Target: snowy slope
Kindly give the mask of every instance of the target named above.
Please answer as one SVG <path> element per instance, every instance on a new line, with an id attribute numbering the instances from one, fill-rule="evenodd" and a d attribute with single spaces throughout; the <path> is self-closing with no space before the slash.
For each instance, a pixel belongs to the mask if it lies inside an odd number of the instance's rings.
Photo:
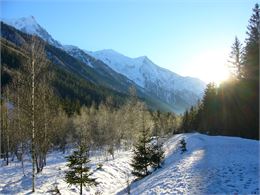
<path id="1" fill-rule="evenodd" d="M 163 167 L 145 178 L 131 184 L 131 194 L 224 194 L 259 194 L 259 141 L 231 137 L 219 136 L 209 136 L 195 133 L 193 134 L 182 134 L 176 135 L 165 142 L 166 158 Z M 111 157 L 106 158 L 95 155 L 91 158 L 94 175 L 99 183 L 98 187 L 85 188 L 83 194 L 94 194 L 97 192 L 104 194 L 126 194 L 127 179 L 134 180 L 130 174 L 131 170 L 129 164 L 131 160 L 131 151 L 117 151 L 114 161 Z M 35 194 L 50 194 L 56 184 L 62 194 L 79 194 L 79 188 L 67 185 L 64 180 L 64 172 L 67 168 L 63 153 L 53 152 L 48 156 L 47 165 L 41 173 L 37 175 L 36 183 L 37 188 Z M 30 176 L 31 166 L 27 161 L 26 166 L 26 176 L 22 176 L 22 171 L 20 163 L 12 161 L 11 165 L 0 167 L 0 194 L 26 194 L 30 192 Z M 178 143 L 183 136 L 186 139 L 188 152 L 180 154 Z M 101 170 L 96 170 L 96 164 L 100 163 L 104 164 Z"/>
<path id="2" fill-rule="evenodd" d="M 198 79 L 189 77 L 183 77 L 177 74 L 166 69 L 160 67 L 152 62 L 148 57 L 144 56 L 139 57 L 135 58 L 131 58 L 117 52 L 111 49 L 106 49 L 108 50 L 104 50 L 93 52 L 89 52 L 89 54 L 103 61 L 110 66 L 115 70 L 120 73 L 126 76 L 137 83 L 139 86 L 146 87 L 148 81 L 154 82 L 158 83 L 166 89 L 171 90 L 172 88 L 180 90 L 192 90 L 196 94 L 202 93 L 205 88 L 205 84 Z"/>
<path id="3" fill-rule="evenodd" d="M 187 102 L 191 102 L 191 105 L 195 103 L 198 99 L 202 97 L 206 84 L 200 80 L 195 78 L 189 77 L 184 77 L 177 74 L 161 67 L 153 63 L 150 59 L 145 56 L 140 57 L 136 58 L 131 58 L 110 49 L 93 52 L 87 52 L 91 55 L 96 58 L 101 60 L 107 64 L 113 69 L 117 72 L 123 74 L 138 85 L 144 88 L 148 91 L 164 99 L 168 103 L 176 102 L 176 98 L 180 97 Z"/>
<path id="4" fill-rule="evenodd" d="M 88 53 L 96 58 L 101 60 L 107 64 L 116 71 L 126 76 L 132 80 L 137 84 L 142 87 L 146 86 L 145 85 L 145 81 L 140 70 L 142 63 L 142 58 L 144 59 L 145 57 L 141 57 L 138 59 L 133 59 L 118 53 L 111 49 L 106 49 L 108 50 L 104 50 L 93 52 L 88 52 Z"/>
<path id="5" fill-rule="evenodd" d="M 74 57 L 78 59 L 87 65 L 93 68 L 94 66 L 93 67 L 92 63 L 90 59 L 90 55 L 89 57 L 84 51 L 77 47 L 72 45 L 63 45 L 63 50 L 64 50 L 69 54 Z"/>
<path id="6" fill-rule="evenodd" d="M 33 15 L 28 17 L 24 17 L 16 19 L 2 19 L 2 21 L 11 26 L 12 26 L 21 31 L 32 35 L 36 35 L 40 37 L 47 42 L 52 45 L 59 48 L 62 48 L 62 46 L 59 42 L 52 38 L 52 37 L 43 27 L 39 25 Z"/>
<path id="7" fill-rule="evenodd" d="M 97 192 L 107 194 L 114 194 L 119 191 L 125 188 L 127 179 L 129 176 L 132 180 L 132 176 L 128 174 L 131 170 L 130 171 L 129 159 L 132 154 L 128 151 L 122 151 L 116 153 L 114 161 L 111 157 L 106 157 L 97 155 L 91 158 L 91 167 L 94 172 L 93 177 L 98 179 L 96 181 L 100 184 L 96 187 L 84 188 L 83 191 L 84 194 L 94 194 Z M 48 156 L 47 161 L 47 166 L 43 169 L 42 173 L 36 174 L 36 190 L 35 194 L 51 194 L 55 187 L 57 186 L 61 194 L 75 195 L 79 194 L 79 188 L 74 186 L 70 186 L 64 181 L 65 171 L 67 170 L 65 158 L 63 158 L 69 154 L 63 154 L 59 152 L 53 152 Z M 9 166 L 0 167 L 0 194 L 29 194 L 31 190 L 31 165 L 28 160 L 25 167 L 25 176 L 23 176 L 21 164 L 17 162 L 14 162 Z M 97 164 L 103 163 L 102 169 L 97 170 Z"/>
<path id="8" fill-rule="evenodd" d="M 219 136 L 209 136 L 198 134 L 187 134 L 185 135 L 177 135 L 166 143 L 167 157 L 163 168 L 155 172 L 151 175 L 133 184 L 131 191 L 132 194 L 259 194 L 259 141 L 248 140 L 239 138 Z M 187 144 L 187 152 L 181 155 L 178 149 L 177 140 L 181 137 L 185 137 Z"/>

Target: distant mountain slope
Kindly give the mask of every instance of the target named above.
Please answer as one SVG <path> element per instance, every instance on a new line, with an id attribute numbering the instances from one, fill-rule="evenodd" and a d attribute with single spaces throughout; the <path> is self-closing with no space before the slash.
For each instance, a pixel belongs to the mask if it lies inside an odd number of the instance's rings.
<path id="1" fill-rule="evenodd" d="M 5 18 L 3 21 L 20 30 L 26 33 L 36 35 L 40 37 L 50 44 L 46 46 L 49 59 L 55 64 L 59 64 L 59 65 L 96 84 L 108 87 L 119 92 L 127 94 L 129 86 L 136 86 L 138 96 L 148 102 L 149 107 L 167 111 L 173 111 L 181 114 L 187 108 L 196 103 L 198 99 L 202 97 L 203 91 L 205 88 L 205 83 L 197 79 L 189 77 L 183 77 L 177 74 L 156 65 L 146 57 L 132 58 L 127 57 L 112 50 L 106 50 L 94 52 L 88 52 L 75 46 L 62 45 L 51 36 L 44 28 L 39 25 L 33 16 L 10 20 Z M 19 38 L 15 40 L 6 33 L 2 32 L 2 36 L 11 41 L 19 42 Z"/>
<path id="2" fill-rule="evenodd" d="M 75 73 L 82 78 L 83 78 L 96 84 L 103 85 L 107 87 L 113 88 L 118 91 L 125 92 L 131 84 L 135 83 L 128 82 L 127 78 L 121 76 L 115 77 L 110 76 L 112 75 L 102 73 L 101 71 L 96 71 L 92 68 L 88 66 L 84 63 L 76 59 L 63 50 L 53 46 L 47 43 L 45 46 L 47 57 L 55 64 L 59 66 Z M 29 38 L 29 35 L 24 34 L 9 26 L 2 23 L 1 28 L 1 37 L 2 37 L 20 47 L 23 43 L 26 43 Z M 96 63 L 96 66 L 100 66 L 96 59 L 92 58 L 93 63 Z M 123 81 L 124 78 L 127 81 Z"/>
<path id="3" fill-rule="evenodd" d="M 108 74 L 115 78 L 119 76 L 127 78 L 127 83 L 132 83 L 133 87 L 134 85 L 137 90 L 137 93 L 139 97 L 146 99 L 146 101 L 151 102 L 147 105 L 160 105 L 161 109 L 165 111 L 167 110 L 169 111 L 173 111 L 177 113 L 181 113 L 184 112 L 185 108 L 190 107 L 188 106 L 192 105 L 184 101 L 183 100 L 181 96 L 176 95 L 175 99 L 176 101 L 175 102 L 165 101 L 165 99 L 161 98 L 161 94 L 155 94 L 150 91 L 149 91 L 142 86 L 139 85 L 126 75 L 120 73 L 115 70 L 107 65 L 107 64 L 97 58 L 91 56 L 91 53 L 84 51 L 79 48 L 75 46 L 63 46 L 65 51 L 72 56 L 85 63 L 90 67 L 99 72 L 102 72 L 103 75 Z M 93 59 L 95 59 L 94 61 L 99 62 L 97 63 L 93 63 Z M 196 103 L 197 99 L 196 100 L 194 103 Z"/>
<path id="4" fill-rule="evenodd" d="M 159 98 L 170 104 L 178 104 L 178 99 L 183 99 L 186 103 L 191 105 L 195 103 L 198 99 L 202 97 L 206 84 L 200 80 L 195 78 L 189 77 L 183 77 L 166 69 L 162 68 L 155 64 L 148 58 L 144 56 L 136 58 L 130 58 L 110 49 L 108 50 L 104 50 L 93 52 L 87 52 L 91 55 L 101 60 L 107 64 L 113 69 L 119 73 L 124 75 L 137 84 L 142 87 L 147 91 L 155 95 Z"/>
<path id="5" fill-rule="evenodd" d="M 137 89 L 139 97 L 146 102 L 149 108 L 154 109 L 158 109 L 164 111 L 174 111 L 175 109 L 161 101 L 146 94 L 133 82 L 122 75 L 117 73 L 114 71 L 101 61 L 85 54 L 87 56 L 91 63 L 95 65 L 95 69 L 89 66 L 65 52 L 65 51 L 49 44 L 45 44 L 46 53 L 49 59 L 52 63 L 53 68 L 57 69 L 56 73 L 59 75 L 58 84 L 59 93 L 61 94 L 63 98 L 68 98 L 75 101 L 78 100 L 84 104 L 91 104 L 91 102 L 97 102 L 104 101 L 107 96 L 112 96 L 121 102 L 128 97 L 128 90 L 130 86 L 135 86 Z M 1 23 L 1 42 L 6 42 L 10 45 L 14 46 L 16 50 L 10 47 L 6 47 L 6 49 L 2 51 L 2 55 L 1 62 L 8 61 L 4 64 L 9 68 L 13 66 L 12 60 L 16 59 L 16 64 L 22 64 L 20 57 L 16 58 L 16 53 L 19 52 L 21 46 L 27 42 L 30 37 L 30 35 L 24 33 L 14 28 L 3 23 Z M 6 83 L 10 79 L 8 74 L 3 73 L 2 78 Z"/>
<path id="6" fill-rule="evenodd" d="M 44 28 L 39 25 L 33 16 L 28 16 L 30 17 L 24 17 L 16 19 L 3 19 L 2 21 L 7 24 L 14 27 L 19 30 L 26 33 L 36 35 L 40 37 L 47 42 L 52 45 L 59 48 L 62 48 L 62 46 L 59 42 L 52 38 L 52 37 Z"/>
<path id="7" fill-rule="evenodd" d="M 51 63 L 50 67 L 54 74 L 53 75 L 54 77 L 52 83 L 55 92 L 59 98 L 61 104 L 68 114 L 73 114 L 74 111 L 79 111 L 81 105 L 83 104 L 89 106 L 94 102 L 98 105 L 101 101 L 105 101 L 108 96 L 112 97 L 117 106 L 118 105 L 122 104 L 128 99 L 127 95 L 105 87 L 100 85 L 96 85 L 93 83 L 81 77 L 81 76 L 66 68 L 64 68 L 56 64 Z M 5 87 L 12 79 L 12 74 L 19 71 L 19 67 L 24 63 L 27 57 L 27 53 L 18 46 L 7 40 L 1 37 L 1 87 Z"/>

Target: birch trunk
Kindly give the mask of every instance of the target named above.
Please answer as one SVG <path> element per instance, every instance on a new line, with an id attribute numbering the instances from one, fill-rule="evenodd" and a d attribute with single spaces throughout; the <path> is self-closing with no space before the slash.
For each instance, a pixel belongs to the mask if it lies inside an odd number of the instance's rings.
<path id="1" fill-rule="evenodd" d="M 32 130 L 32 192 L 35 192 L 35 112 L 35 93 L 35 64 L 33 52 L 34 48 L 34 45 L 32 45 L 32 64 L 32 84 L 31 82 L 32 86 L 31 103 L 32 111 L 31 111 L 32 116 L 31 120 Z"/>

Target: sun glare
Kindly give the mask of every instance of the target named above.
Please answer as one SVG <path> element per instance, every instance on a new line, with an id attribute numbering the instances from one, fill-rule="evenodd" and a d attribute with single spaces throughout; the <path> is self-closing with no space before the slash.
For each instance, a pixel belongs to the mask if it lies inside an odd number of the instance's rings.
<path id="1" fill-rule="evenodd" d="M 227 56 L 225 55 L 225 51 L 213 51 L 209 52 L 205 52 L 194 57 L 191 62 L 191 70 L 191 74 L 195 76 L 208 83 L 213 82 L 218 85 L 223 81 L 227 80 L 229 78 L 230 74 L 227 65 Z"/>
<path id="2" fill-rule="evenodd" d="M 227 80 L 229 77 L 229 71 L 227 67 L 226 62 L 223 58 L 219 58 L 214 61 L 212 61 L 209 59 L 205 60 L 205 62 L 201 63 L 201 70 L 203 73 L 203 75 L 201 75 L 201 78 L 205 80 L 207 82 L 213 82 L 218 85 L 223 81 Z"/>

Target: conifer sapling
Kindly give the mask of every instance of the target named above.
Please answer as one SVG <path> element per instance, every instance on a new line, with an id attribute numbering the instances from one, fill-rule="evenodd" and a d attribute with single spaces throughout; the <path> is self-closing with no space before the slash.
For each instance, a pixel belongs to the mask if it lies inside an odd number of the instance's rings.
<path id="1" fill-rule="evenodd" d="M 183 153 L 187 151 L 186 144 L 186 142 L 184 138 L 183 137 L 180 141 L 180 146 L 182 154 Z"/>
<path id="2" fill-rule="evenodd" d="M 82 190 L 83 186 L 91 185 L 95 185 L 99 184 L 94 180 L 96 180 L 95 178 L 91 178 L 91 176 L 93 173 L 94 172 L 90 172 L 90 167 L 87 166 L 87 165 L 90 161 L 88 157 L 88 152 L 87 147 L 83 146 L 79 146 L 77 150 L 73 152 L 70 156 L 66 157 L 68 161 L 67 167 L 68 166 L 69 167 L 69 171 L 66 172 L 65 179 L 68 184 L 73 185 L 79 185 L 80 187 L 80 194 L 82 194 Z"/>

